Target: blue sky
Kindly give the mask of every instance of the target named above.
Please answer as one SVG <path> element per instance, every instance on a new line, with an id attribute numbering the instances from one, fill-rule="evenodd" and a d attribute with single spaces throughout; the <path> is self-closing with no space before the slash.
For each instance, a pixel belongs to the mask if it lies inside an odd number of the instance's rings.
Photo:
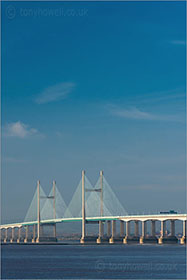
<path id="1" fill-rule="evenodd" d="M 185 2 L 179 2 L 89 2 L 53 2 L 27 2 L 7 3 L 3 2 L 2 8 L 2 169 L 3 220 L 23 219 L 35 190 L 37 180 L 41 179 L 41 184 L 46 191 L 50 190 L 52 180 L 56 179 L 58 187 L 61 191 L 65 200 L 69 202 L 81 177 L 81 170 L 85 169 L 92 183 L 96 183 L 100 170 L 104 170 L 105 177 L 128 212 L 144 212 L 173 209 L 184 212 L 185 206 L 185 32 Z"/>

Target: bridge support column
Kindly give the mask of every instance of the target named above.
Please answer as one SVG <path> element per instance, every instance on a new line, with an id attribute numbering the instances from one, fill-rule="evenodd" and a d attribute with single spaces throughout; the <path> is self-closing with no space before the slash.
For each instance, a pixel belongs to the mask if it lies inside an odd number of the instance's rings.
<path id="1" fill-rule="evenodd" d="M 102 241 L 103 236 L 104 238 L 104 226 L 103 221 L 99 221 L 99 237 L 98 237 L 96 242 L 99 243 L 103 242 Z"/>
<path id="2" fill-rule="evenodd" d="M 138 237 L 139 235 L 139 221 L 134 221 L 135 231 L 134 229 L 135 235 L 135 237 Z"/>
<path id="3" fill-rule="evenodd" d="M 187 222 L 185 221 L 183 221 L 183 235 L 181 239 L 180 238 L 180 243 L 183 244 L 187 243 L 186 242 L 186 236 L 187 226 Z"/>
<path id="4" fill-rule="evenodd" d="M 56 222 L 54 225 L 54 229 L 53 234 L 54 234 L 54 238 L 56 238 Z"/>
<path id="5" fill-rule="evenodd" d="M 116 234 L 116 221 L 114 220 L 112 220 L 112 235 L 110 239 L 109 238 L 109 243 L 112 243 L 110 244 L 114 243 L 114 239 Z"/>
<path id="6" fill-rule="evenodd" d="M 123 243 L 126 244 L 128 243 L 128 239 L 130 235 L 130 221 L 127 221 L 126 224 L 126 234 L 124 240 L 123 238 Z"/>
<path id="7" fill-rule="evenodd" d="M 4 243 L 7 243 L 8 241 L 8 228 L 5 229 L 5 234 Z"/>
<path id="8" fill-rule="evenodd" d="M 27 243 L 28 241 L 29 230 L 29 226 L 27 224 L 25 231 L 25 236 L 24 243 Z"/>
<path id="9" fill-rule="evenodd" d="M 13 243 L 15 240 L 15 228 L 12 228 L 12 235 L 10 241 L 10 243 Z"/>
<path id="10" fill-rule="evenodd" d="M 142 221 L 142 234 L 139 241 L 141 245 L 142 244 L 144 243 L 144 240 L 146 236 L 147 229 L 146 225 L 146 221 Z"/>
<path id="11" fill-rule="evenodd" d="M 21 228 L 23 227 L 19 227 L 18 230 L 18 234 L 17 243 L 20 243 L 21 239 Z"/>
<path id="12" fill-rule="evenodd" d="M 124 221 L 120 221 L 120 237 L 124 237 Z"/>
<path id="13" fill-rule="evenodd" d="M 111 235 L 111 221 L 107 221 L 107 237 L 109 237 L 110 239 Z"/>
<path id="14" fill-rule="evenodd" d="M 1 236 L 1 243 L 3 239 L 4 241 L 4 229 L 2 229 L 0 230 Z"/>
<path id="15" fill-rule="evenodd" d="M 36 225 L 34 223 L 33 228 L 33 235 L 32 242 L 33 244 L 36 240 Z"/>
<path id="16" fill-rule="evenodd" d="M 158 238 L 158 243 L 161 244 L 163 244 L 163 240 L 165 236 L 166 228 L 166 221 L 161 221 L 161 235 L 159 239 Z"/>

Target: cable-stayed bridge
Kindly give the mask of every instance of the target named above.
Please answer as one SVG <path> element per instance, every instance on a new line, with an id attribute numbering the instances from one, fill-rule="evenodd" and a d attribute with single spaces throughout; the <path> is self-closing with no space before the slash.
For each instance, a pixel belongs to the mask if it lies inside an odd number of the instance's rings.
<path id="1" fill-rule="evenodd" d="M 47 196 L 39 181 L 37 183 L 37 188 L 23 222 L 19 223 L 5 224 L 0 226 L 1 230 L 1 240 L 3 236 L 3 242 L 21 242 L 21 230 L 25 228 L 25 235 L 24 242 L 56 242 L 56 224 L 58 223 L 82 221 L 82 236 L 80 242 L 84 243 L 89 240 L 88 236 L 86 234 L 86 228 L 89 223 L 97 223 L 99 226 L 99 233 L 96 241 L 97 243 L 108 242 L 110 243 L 119 242 L 127 243 L 132 242 L 137 242 L 141 243 L 148 242 L 157 242 L 161 244 L 164 242 L 170 241 L 177 242 L 178 240 L 175 235 L 175 221 L 178 220 L 182 221 L 183 225 L 183 234 L 180 240 L 181 245 L 186 242 L 186 226 L 187 214 L 167 213 L 148 215 L 129 215 L 120 202 L 105 178 L 102 171 L 100 171 L 100 176 L 95 186 L 92 185 L 86 176 L 84 171 L 82 171 L 82 177 L 72 198 L 68 206 L 67 206 L 54 181 L 51 191 Z M 45 237 L 42 230 L 46 227 L 51 227 L 53 230 L 53 234 Z M 156 221 L 160 221 L 160 236 L 156 238 Z M 169 219 L 170 223 L 170 227 L 171 231 L 169 236 L 167 236 L 166 223 Z M 116 235 L 116 224 L 118 220 L 120 223 L 120 235 Z M 151 234 L 147 235 L 147 222 L 151 221 Z M 32 241 L 29 237 L 29 227 L 32 227 Z M 132 236 L 130 224 L 134 223 L 134 232 Z M 11 230 L 11 238 L 8 240 L 8 231 Z M 107 230 L 106 235 L 104 232 L 104 225 L 107 225 Z M 15 236 L 15 229 L 17 229 L 17 239 Z M 140 234 L 139 225 L 141 222 L 141 232 Z M 124 223 L 126 224 L 124 229 Z"/>

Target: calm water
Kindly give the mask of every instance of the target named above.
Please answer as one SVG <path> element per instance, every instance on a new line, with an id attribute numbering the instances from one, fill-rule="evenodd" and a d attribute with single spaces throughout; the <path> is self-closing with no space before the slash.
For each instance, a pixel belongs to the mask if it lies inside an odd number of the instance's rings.
<path id="1" fill-rule="evenodd" d="M 185 267 L 185 246 L 175 245 L 94 245 L 6 245 L 2 245 L 2 279 L 63 279 L 67 278 L 71 279 L 75 278 L 88 279 L 185 279 L 186 268 Z"/>

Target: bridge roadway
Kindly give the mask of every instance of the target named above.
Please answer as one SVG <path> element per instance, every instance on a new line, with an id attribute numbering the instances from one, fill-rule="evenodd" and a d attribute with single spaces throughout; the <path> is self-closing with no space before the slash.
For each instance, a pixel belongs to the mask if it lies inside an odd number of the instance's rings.
<path id="1" fill-rule="evenodd" d="M 151 220 L 152 221 L 161 221 L 174 220 L 186 221 L 187 219 L 187 214 L 153 214 L 151 215 L 137 215 L 117 216 L 113 216 L 93 217 L 86 217 L 87 222 L 88 221 L 110 221 L 117 220 L 126 222 L 133 221 L 140 221 L 142 222 Z M 62 218 L 52 219 L 42 220 L 41 219 L 40 224 L 49 224 L 56 223 L 69 222 L 82 221 L 82 217 L 73 217 L 71 218 Z M 24 222 L 7 224 L 0 225 L 0 229 L 12 228 L 16 227 L 17 228 L 25 226 L 33 225 L 38 223 L 38 221 L 32 221 L 28 222 Z"/>
<path id="2" fill-rule="evenodd" d="M 157 243 L 161 244 L 169 240 L 176 243 L 179 241 L 175 235 L 175 221 L 178 220 L 182 221 L 183 225 L 183 229 L 182 230 L 183 234 L 180 240 L 181 245 L 186 243 L 186 228 L 187 214 L 156 214 L 152 215 L 138 215 L 116 216 L 90 217 L 86 217 L 84 221 L 82 217 L 73 218 L 64 218 L 50 219 L 37 221 L 23 222 L 19 223 L 5 224 L 0 226 L 1 232 L 1 239 L 4 231 L 4 243 L 8 242 L 8 232 L 9 228 L 12 231 L 10 241 L 11 243 L 16 241 L 15 236 L 15 229 L 18 228 L 18 234 L 17 243 L 21 243 L 21 229 L 25 227 L 25 235 L 24 242 L 29 242 L 29 227 L 31 226 L 33 229 L 33 235 L 32 242 L 45 242 L 40 232 L 40 227 L 47 225 L 52 225 L 54 229 L 54 236 L 49 240 L 53 241 L 57 241 L 56 236 L 56 225 L 57 223 L 81 221 L 84 226 L 82 232 L 82 236 L 80 242 L 84 243 L 88 241 L 88 238 L 85 234 L 85 224 L 95 222 L 99 224 L 99 234 L 96 242 L 101 243 L 105 242 L 114 243 L 119 240 L 119 238 L 116 240 L 116 222 L 120 220 L 120 235 L 120 241 L 126 244 L 130 242 L 138 242 L 142 244 L 146 242 Z M 161 225 L 159 238 L 156 237 L 156 221 L 160 221 Z M 148 237 L 146 222 L 151 220 L 151 233 Z M 166 220 L 170 220 L 170 236 L 167 236 L 166 225 Z M 130 233 L 130 222 L 134 221 L 134 234 L 133 237 Z M 107 238 L 104 234 L 104 222 L 108 223 L 107 224 Z M 139 221 L 141 224 L 141 233 L 139 236 Z M 124 234 L 124 221 L 126 224 L 126 234 Z M 36 235 L 36 225 L 37 227 L 37 238 Z M 111 222 L 112 224 L 112 233 L 111 230 Z"/>

